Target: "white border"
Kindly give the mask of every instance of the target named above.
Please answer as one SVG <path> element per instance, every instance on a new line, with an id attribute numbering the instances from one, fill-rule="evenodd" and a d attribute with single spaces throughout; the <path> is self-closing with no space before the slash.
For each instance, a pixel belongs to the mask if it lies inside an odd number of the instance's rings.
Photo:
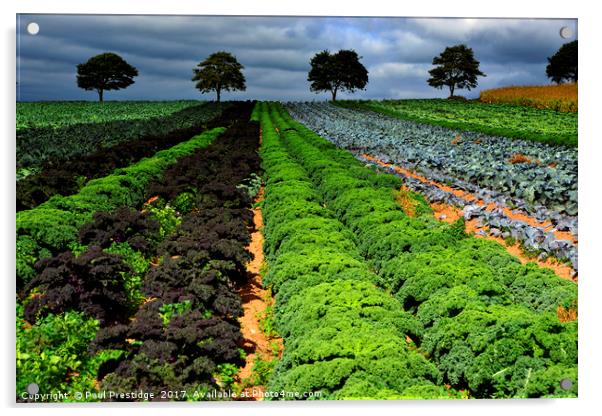
<path id="1" fill-rule="evenodd" d="M 5 359 L 1 380 L 2 404 L 9 414 L 31 414 L 37 410 L 49 415 L 124 414 L 142 411 L 149 416 L 173 411 L 179 414 L 229 414 L 233 413 L 270 415 L 319 413 L 356 414 L 408 414 L 420 416 L 432 414 L 459 415 L 500 415 L 532 413 L 550 415 L 593 414 L 600 394 L 600 326 L 598 322 L 601 291 L 598 259 L 602 248 L 597 237 L 600 233 L 600 155 L 601 144 L 599 105 L 602 95 L 598 73 L 601 65 L 597 40 L 601 39 L 599 15 L 591 4 L 563 1 L 529 2 L 522 0 L 505 0 L 496 2 L 459 0 L 451 1 L 392 1 L 372 0 L 358 4 L 342 1 L 307 0 L 299 1 L 268 0 L 190 1 L 179 0 L 159 1 L 150 5 L 152 0 L 104 0 L 100 2 L 55 0 L 20 0 L 11 4 L 2 3 L 3 39 L 2 71 L 4 98 L 0 101 L 3 131 L 0 154 L 4 201 L 2 244 L 4 291 L 2 328 L 3 340 L 1 347 Z M 92 13 L 139 14 L 265 15 L 406 16 L 579 18 L 580 58 L 579 168 L 580 242 L 580 319 L 579 376 L 580 398 L 575 400 L 522 400 L 455 402 L 366 402 L 272 403 L 212 403 L 183 406 L 168 404 L 163 406 L 136 404 L 125 406 L 107 404 L 78 407 L 47 406 L 34 408 L 14 405 L 14 297 L 14 198 L 15 43 L 15 13 Z"/>

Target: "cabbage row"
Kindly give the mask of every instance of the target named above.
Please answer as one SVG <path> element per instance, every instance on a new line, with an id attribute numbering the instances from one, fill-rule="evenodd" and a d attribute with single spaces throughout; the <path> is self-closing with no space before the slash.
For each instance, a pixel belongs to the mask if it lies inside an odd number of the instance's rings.
<path id="1" fill-rule="evenodd" d="M 572 269 L 572 278 L 578 274 L 578 249 L 576 244 L 555 234 L 555 230 L 570 231 L 576 238 L 577 234 L 577 219 L 560 218 L 554 227 L 549 229 L 536 225 L 531 225 L 521 219 L 513 219 L 501 209 L 487 210 L 485 205 L 481 205 L 457 196 L 452 192 L 442 189 L 433 183 L 422 181 L 395 169 L 395 165 L 384 167 L 380 166 L 378 162 L 362 156 L 357 156 L 359 160 L 402 178 L 406 187 L 421 194 L 431 203 L 445 203 L 462 210 L 463 215 L 466 220 L 475 220 L 479 227 L 487 226 L 474 234 L 484 236 L 500 237 L 508 241 L 518 241 L 525 252 L 537 254 L 539 260 L 543 260 L 551 256 L 556 259 L 570 263 Z M 546 217 L 540 217 L 539 221 L 544 221 Z"/>
<path id="2" fill-rule="evenodd" d="M 542 207 L 548 211 L 537 215 L 557 221 L 556 213 L 577 216 L 577 149 L 554 146 L 547 146 L 539 143 L 496 137 L 403 121 L 370 112 L 339 108 L 326 103 L 290 103 L 287 108 L 295 118 L 317 133 L 343 148 L 362 153 L 367 153 L 409 169 L 414 169 L 432 179 L 465 187 L 466 183 L 476 185 L 476 189 L 469 189 L 487 202 L 495 201 L 511 207 L 526 210 L 535 214 Z M 521 154 L 538 163 L 509 163 L 514 154 Z"/>
<path id="3" fill-rule="evenodd" d="M 397 120 L 369 112 L 338 108 L 328 104 L 291 103 L 286 106 L 296 119 L 342 148 L 348 149 L 361 159 L 364 152 L 383 161 L 416 171 L 428 179 L 471 193 L 486 203 L 507 208 L 516 213 L 527 214 L 541 222 L 550 221 L 554 228 L 549 229 L 509 217 L 500 210 L 487 211 L 435 186 L 409 177 L 404 178 L 409 189 L 423 193 L 431 203 L 443 203 L 465 209 L 466 219 L 475 218 L 488 227 L 490 235 L 520 242 L 526 250 L 543 258 L 552 256 L 562 261 L 569 261 L 576 274 L 578 265 L 576 245 L 571 241 L 557 238 L 555 231 L 570 231 L 576 239 L 578 234 L 577 203 L 577 149 L 549 146 L 537 143 L 454 131 L 443 128 Z M 511 163 L 515 155 L 525 155 L 524 163 Z"/>
<path id="4" fill-rule="evenodd" d="M 424 200 L 414 194 L 401 195 L 414 200 L 412 215 L 405 214 L 396 201 L 402 191 L 398 191 L 400 182 L 387 175 L 375 173 L 362 167 L 350 153 L 340 150 L 291 118 L 284 110 L 280 109 L 277 126 L 289 152 L 305 168 L 313 183 L 308 185 L 317 199 L 327 206 L 353 235 L 360 253 L 378 274 L 378 285 L 388 290 L 419 323 L 412 339 L 443 375 L 443 381 L 458 389 L 467 389 L 473 397 L 555 397 L 576 395 L 577 359 L 577 324 L 576 320 L 560 322 L 557 311 L 576 308 L 577 288 L 574 283 L 559 279 L 551 270 L 541 269 L 533 264 L 522 265 L 497 243 L 466 236 L 462 219 L 451 225 L 436 221 Z M 568 391 L 560 389 L 560 380 L 564 378 L 571 379 L 574 387 Z"/>
<path id="5" fill-rule="evenodd" d="M 548 109 L 538 109 L 508 104 L 488 104 L 437 99 L 407 100 L 359 101 L 340 101 L 336 104 L 343 107 L 367 109 L 389 115 L 397 118 L 456 129 L 478 132 L 492 135 L 529 140 L 554 145 L 577 146 L 577 123 L 578 119 L 576 113 L 565 113 Z"/>

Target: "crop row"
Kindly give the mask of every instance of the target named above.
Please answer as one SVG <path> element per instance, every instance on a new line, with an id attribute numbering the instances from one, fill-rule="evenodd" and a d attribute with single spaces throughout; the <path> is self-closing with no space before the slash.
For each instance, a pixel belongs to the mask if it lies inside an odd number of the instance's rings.
<path id="1" fill-rule="evenodd" d="M 144 202 L 148 185 L 162 174 L 166 168 L 176 162 L 178 158 L 191 154 L 198 148 L 206 146 L 217 136 L 223 132 L 224 128 L 216 128 L 170 148 L 157 153 L 152 157 L 144 159 L 126 168 L 116 170 L 113 174 L 89 181 L 77 194 L 69 196 L 56 196 L 33 209 L 19 212 L 16 216 L 16 243 L 17 287 L 30 280 L 34 275 L 33 265 L 39 259 L 52 256 L 68 249 L 70 245 L 76 242 L 79 228 L 92 219 L 93 214 L 98 211 L 112 211 L 122 206 L 137 207 Z"/>
<path id="2" fill-rule="evenodd" d="M 268 263 L 268 271 L 263 283 L 271 286 L 276 296 L 275 312 L 276 326 L 285 343 L 283 354 L 270 379 L 268 390 L 288 392 L 298 399 L 309 393 L 320 399 L 365 398 L 392 398 L 447 397 L 448 392 L 440 387 L 441 377 L 437 369 L 405 341 L 407 336 L 416 334 L 419 326 L 414 318 L 403 311 L 400 303 L 374 284 L 377 278 L 361 257 L 351 234 L 329 209 L 323 207 L 321 198 L 302 166 L 289 155 L 282 142 L 287 126 L 281 123 L 274 106 L 261 102 L 258 116 L 261 121 L 263 139 L 261 153 L 266 182 L 263 206 L 265 244 L 264 249 Z"/>
<path id="3" fill-rule="evenodd" d="M 176 187 L 183 193 L 196 192 L 194 207 L 182 220 L 175 233 L 164 241 L 157 251 L 163 262 L 149 270 L 142 282 L 141 293 L 148 299 L 129 324 L 120 324 L 100 330 L 94 347 L 97 351 L 106 348 L 125 351 L 124 357 L 115 364 L 115 369 L 102 380 L 102 387 L 115 391 L 131 391 L 139 389 L 154 393 L 159 400 L 162 391 L 187 391 L 187 396 L 174 399 L 202 400 L 205 394 L 225 386 L 227 377 L 232 377 L 244 360 L 240 348 L 242 337 L 237 318 L 242 315 L 241 300 L 235 288 L 246 280 L 245 264 L 251 259 L 245 247 L 250 241 L 248 228 L 252 223 L 252 215 L 249 209 L 251 197 L 236 187 L 259 169 L 258 142 L 258 126 L 243 122 L 231 128 L 207 148 L 183 159 L 165 174 L 165 178 L 155 189 L 165 189 L 169 195 Z"/>
<path id="4" fill-rule="evenodd" d="M 578 146 L 577 133 L 577 113 L 564 113 L 553 110 L 534 108 L 508 104 L 491 104 L 435 99 L 426 100 L 394 100 L 372 101 L 342 101 L 337 103 L 341 107 L 366 109 L 391 116 L 400 119 L 450 128 L 512 138 L 528 140 L 547 144 L 574 147 Z"/>
<path id="5" fill-rule="evenodd" d="M 286 105 L 295 118 L 339 146 L 354 152 L 358 158 L 364 160 L 364 154 L 418 173 L 427 179 L 463 192 L 467 191 L 488 205 L 534 217 L 542 224 L 549 221 L 555 228 L 529 224 L 520 219 L 509 218 L 501 209 L 485 212 L 484 207 L 471 206 L 469 202 L 427 181 L 420 181 L 406 175 L 406 185 L 411 189 L 425 193 L 430 203 L 443 203 L 470 210 L 466 214 L 467 219 L 476 218 L 489 227 L 494 237 L 511 238 L 519 242 L 530 252 L 569 261 L 576 273 L 578 265 L 576 246 L 564 236 L 557 237 L 554 231 L 569 231 L 576 238 L 578 233 L 577 212 L 577 153 L 575 149 L 555 148 L 537 143 L 461 133 L 442 128 L 400 121 L 370 113 L 362 114 L 355 111 L 337 108 L 327 104 L 296 104 Z M 513 163 L 511 155 L 522 155 L 524 163 Z"/>
<path id="6" fill-rule="evenodd" d="M 360 253 L 378 275 L 378 284 L 389 291 L 419 323 L 411 338 L 443 375 L 443 381 L 459 389 L 467 389 L 473 397 L 531 397 L 576 395 L 576 389 L 565 391 L 560 389 L 559 380 L 564 377 L 576 381 L 577 363 L 577 321 L 560 322 L 559 313 L 576 307 L 577 289 L 575 284 L 557 278 L 551 270 L 541 269 L 532 264 L 522 265 L 497 243 L 467 236 L 464 232 L 463 219 L 451 225 L 435 221 L 423 198 L 398 190 L 399 184 L 386 175 L 375 173 L 362 167 L 350 153 L 341 150 L 291 118 L 284 110 L 280 109 L 276 125 L 287 148 L 306 170 L 313 182 L 313 192 L 336 216 L 353 235 Z M 397 201 L 400 197 L 410 201 L 410 215 L 401 209 Z"/>
<path id="7" fill-rule="evenodd" d="M 296 119 L 340 147 L 362 153 L 367 153 L 411 170 L 416 170 L 428 177 L 445 183 L 466 182 L 482 189 L 480 196 L 486 202 L 492 201 L 532 212 L 541 211 L 542 206 L 547 209 L 541 215 L 553 219 L 556 212 L 573 216 L 577 215 L 577 150 L 548 146 L 537 143 L 456 131 L 445 128 L 398 120 L 373 113 L 339 108 L 323 103 L 292 103 L 286 107 Z M 512 155 L 521 155 L 525 157 L 524 163 L 513 163 Z"/>
<path id="8" fill-rule="evenodd" d="M 84 101 L 46 102 L 16 102 L 16 126 L 17 130 L 32 128 L 48 127 L 59 128 L 67 125 L 93 123 L 121 120 L 137 120 L 164 117 L 192 106 L 199 105 L 200 101 L 190 100 L 178 100 L 174 101 L 106 101 L 100 105 L 96 102 Z"/>
<path id="9" fill-rule="evenodd" d="M 66 160 L 93 153 L 99 149 L 113 146 L 120 143 L 143 138 L 164 136 L 173 131 L 189 129 L 203 124 L 217 116 L 223 107 L 218 104 L 208 103 L 192 106 L 187 105 L 182 109 L 172 113 L 168 111 L 164 113 L 160 112 L 156 116 L 152 111 L 148 118 L 126 119 L 113 119 L 109 117 L 101 117 L 99 121 L 92 116 L 86 121 L 58 126 L 52 124 L 18 129 L 16 143 L 16 158 L 17 168 L 21 171 L 25 171 L 23 176 L 32 170 L 36 171 L 45 162 L 51 166 L 57 167 Z M 57 106 L 61 107 L 65 104 L 50 103 L 46 106 Z M 142 108 L 150 104 L 133 104 Z M 150 105 L 155 108 L 162 108 Z"/>
<path id="10" fill-rule="evenodd" d="M 158 197 L 141 212 L 124 207 L 113 213 L 95 213 L 93 222 L 86 224 L 79 232 L 80 254 L 68 251 L 36 265 L 40 273 L 27 285 L 24 318 L 36 325 L 18 335 L 18 341 L 29 341 L 45 327 L 46 334 L 58 325 L 80 323 L 85 330 L 80 338 L 61 334 L 50 340 L 62 345 L 44 345 L 46 354 L 57 348 L 76 369 L 71 368 L 66 378 L 82 390 L 97 391 L 91 380 L 98 380 L 102 389 L 117 392 L 143 391 L 154 394 L 151 400 L 179 399 L 200 400 L 212 389 L 218 389 L 231 379 L 241 361 L 240 332 L 237 317 L 241 314 L 240 299 L 234 288 L 246 278 L 245 263 L 250 257 L 245 248 L 249 241 L 248 230 L 252 217 L 248 208 L 252 197 L 241 184 L 259 168 L 257 125 L 239 122 L 207 147 L 181 158 L 148 186 L 147 195 Z M 31 369 L 31 363 L 44 360 L 29 360 L 21 366 L 30 370 L 24 377 L 49 375 L 48 367 Z M 184 215 L 175 230 L 168 205 L 161 201 L 168 201 Z M 66 375 L 59 372 L 43 386 L 55 386 L 64 381 Z M 76 362 L 67 354 L 78 345 L 81 361 Z M 143 398 L 101 397 L 86 400 L 138 400 Z M 177 396 L 162 396 L 161 391 L 179 392 Z M 134 274 L 143 278 L 132 286 Z M 251 105 L 247 105 L 245 119 L 249 116 Z M 156 203 L 167 208 L 157 210 Z"/>
<path id="11" fill-rule="evenodd" d="M 203 123 L 164 132 L 158 131 L 147 136 L 122 142 L 110 147 L 101 148 L 89 154 L 66 160 L 51 158 L 42 164 L 38 173 L 31 174 L 17 182 L 16 197 L 17 211 L 33 208 L 56 194 L 66 196 L 76 193 L 88 180 L 108 175 L 115 169 L 131 165 L 144 157 L 151 156 L 160 150 L 168 148 L 201 133 L 205 130 L 220 126 L 227 126 L 239 116 L 239 105 L 234 105 L 227 106 L 211 120 L 205 120 Z M 210 106 L 197 107 L 197 111 L 206 111 Z"/>

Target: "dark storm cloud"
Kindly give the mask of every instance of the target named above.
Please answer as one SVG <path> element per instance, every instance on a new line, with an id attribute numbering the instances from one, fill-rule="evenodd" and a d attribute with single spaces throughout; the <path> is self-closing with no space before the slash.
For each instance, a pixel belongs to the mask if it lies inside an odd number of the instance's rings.
<path id="1" fill-rule="evenodd" d="M 224 98 L 247 98 L 293 100 L 312 100 L 328 98 L 326 94 L 314 94 L 309 91 L 307 77 L 310 56 L 321 50 L 356 49 L 368 69 L 370 81 L 366 90 L 354 94 L 356 98 L 444 97 L 448 92 L 431 89 L 426 83 L 432 59 L 446 47 L 463 42 L 473 48 L 483 70 L 488 76 L 480 80 L 479 88 L 490 88 L 505 85 L 546 83 L 545 71 L 546 57 L 551 56 L 565 41 L 557 34 L 561 26 L 568 26 L 577 31 L 576 20 L 463 19 L 343 18 L 156 16 L 22 15 L 18 29 L 20 38 L 17 64 L 20 100 L 96 99 L 95 94 L 78 89 L 75 80 L 75 66 L 96 54 L 107 51 L 117 52 L 140 70 L 136 83 L 126 90 L 108 93 L 108 99 L 146 99 L 213 98 L 213 94 L 202 96 L 194 88 L 191 80 L 192 68 L 212 52 L 223 49 L 232 52 L 246 68 L 247 92 L 224 93 Z M 40 34 L 29 36 L 24 29 L 31 20 L 40 24 Z M 477 90 L 465 94 L 472 96 L 479 94 Z"/>

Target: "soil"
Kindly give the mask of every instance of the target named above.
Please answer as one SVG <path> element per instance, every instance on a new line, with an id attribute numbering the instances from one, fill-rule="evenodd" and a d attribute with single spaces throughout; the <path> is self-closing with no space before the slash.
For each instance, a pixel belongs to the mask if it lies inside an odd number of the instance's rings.
<path id="1" fill-rule="evenodd" d="M 242 301 L 244 314 L 239 320 L 244 341 L 243 348 L 247 354 L 245 364 L 238 374 L 238 386 L 245 385 L 244 380 L 251 376 L 253 365 L 258 356 L 267 361 L 278 357 L 274 357 L 272 345 L 276 342 L 278 351 L 282 351 L 282 339 L 274 337 L 267 337 L 260 328 L 259 321 L 265 309 L 273 303 L 271 292 L 263 287 L 260 273 L 264 262 L 262 229 L 263 221 L 260 207 L 255 207 L 253 211 L 254 215 L 254 230 L 251 235 L 251 243 L 247 248 L 253 255 L 253 260 L 247 264 L 247 270 L 249 277 L 245 284 L 239 291 Z M 240 400 L 262 400 L 262 396 L 259 392 L 264 393 L 265 386 L 250 386 L 242 389 L 242 395 L 246 397 Z M 263 186 L 259 192 L 255 202 L 261 202 L 263 198 Z"/>
<path id="2" fill-rule="evenodd" d="M 541 260 L 527 256 L 523 251 L 518 242 L 512 245 L 507 244 L 503 238 L 499 237 L 474 235 L 477 238 L 483 238 L 496 241 L 505 247 L 506 251 L 519 259 L 523 264 L 529 262 L 535 262 L 541 267 L 550 268 L 561 278 L 577 282 L 577 277 L 572 277 L 573 269 L 568 265 L 552 259 Z M 469 202 L 480 205 L 486 205 L 484 201 L 481 200 L 471 193 L 455 189 L 443 184 L 428 179 L 407 169 L 395 166 L 394 170 L 403 175 L 408 176 L 437 187 L 442 190 L 450 193 Z M 486 206 L 486 211 L 492 211 L 497 208 L 502 208 L 505 215 L 514 220 L 520 220 L 532 226 L 542 227 L 548 232 L 553 226 L 550 221 L 541 222 L 536 219 L 525 214 L 517 214 L 512 212 L 509 208 L 501 207 L 494 203 L 491 203 Z M 436 219 L 450 223 L 462 217 L 462 211 L 456 207 L 448 204 L 440 203 L 429 204 L 433 210 Z M 480 230 L 488 231 L 488 227 L 477 227 L 478 219 L 473 219 L 465 222 L 465 229 L 468 234 L 473 234 Z M 554 233 L 558 239 L 562 239 L 572 241 L 576 246 L 578 242 L 576 237 L 569 232 L 554 231 Z M 392 167 L 393 165 L 384 162 L 372 156 L 362 153 L 362 157 L 384 167 Z"/>

